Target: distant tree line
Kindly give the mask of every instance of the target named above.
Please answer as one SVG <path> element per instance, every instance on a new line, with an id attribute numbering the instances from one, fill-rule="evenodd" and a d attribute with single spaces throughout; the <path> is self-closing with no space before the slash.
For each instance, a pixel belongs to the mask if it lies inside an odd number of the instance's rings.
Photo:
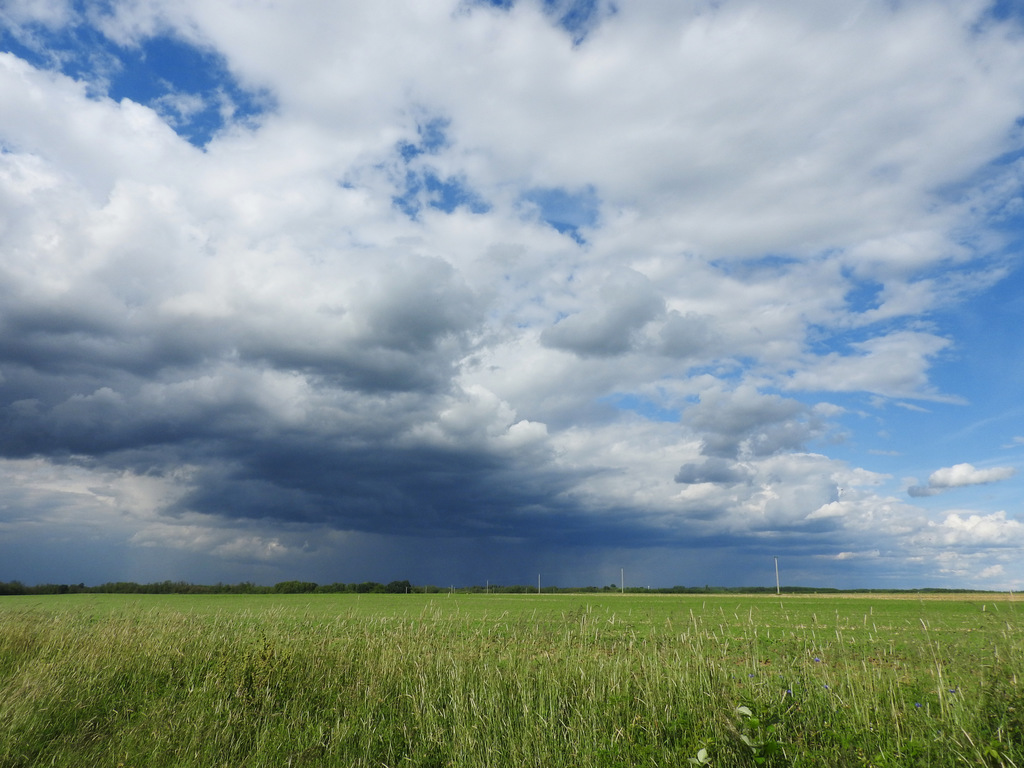
<path id="1" fill-rule="evenodd" d="M 182 581 L 167 581 L 143 584 L 132 582 L 109 582 L 89 587 L 84 584 L 41 584 L 29 587 L 18 581 L 0 582 L 0 595 L 33 595 L 86 593 L 117 594 L 291 594 L 314 593 L 389 593 L 424 592 L 424 587 L 414 587 L 408 580 L 394 581 L 384 584 L 376 582 L 319 584 L 314 582 L 291 580 L 268 586 L 245 582 L 234 584 L 201 585 Z M 439 587 L 428 588 L 434 592 L 440 592 Z"/>
<path id="2" fill-rule="evenodd" d="M 78 584 L 42 584 L 28 586 L 19 581 L 0 582 L 0 595 L 98 594 L 310 594 L 314 593 L 395 594 L 413 593 L 430 594 L 451 592 L 461 594 L 537 594 L 538 588 L 531 585 L 496 585 L 444 588 L 433 585 L 413 585 L 408 580 L 392 581 L 385 584 L 375 582 L 318 584 L 314 582 L 291 580 L 269 586 L 250 583 L 202 585 L 181 581 L 166 581 L 144 584 L 132 582 L 109 582 L 93 586 Z M 619 585 L 612 584 L 604 586 L 569 587 L 545 586 L 540 591 L 545 594 L 583 593 L 676 594 L 775 594 L 776 587 L 754 586 L 743 587 L 679 586 L 660 588 L 629 587 L 622 591 Z M 981 590 L 938 588 L 904 589 L 854 589 L 844 590 L 833 588 L 790 586 L 781 588 L 782 594 L 889 594 L 986 592 Z"/>

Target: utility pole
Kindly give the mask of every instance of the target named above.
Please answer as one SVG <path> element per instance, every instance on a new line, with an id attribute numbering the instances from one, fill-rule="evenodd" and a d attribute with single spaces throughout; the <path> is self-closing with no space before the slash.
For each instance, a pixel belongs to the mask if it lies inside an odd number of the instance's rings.
<path id="1" fill-rule="evenodd" d="M 620 594 L 624 594 L 624 568 L 620 568 Z"/>
<path id="2" fill-rule="evenodd" d="M 778 565 L 778 558 L 776 555 L 774 559 L 775 563 L 775 570 L 777 591 L 777 595 L 780 595 L 780 587 Z"/>

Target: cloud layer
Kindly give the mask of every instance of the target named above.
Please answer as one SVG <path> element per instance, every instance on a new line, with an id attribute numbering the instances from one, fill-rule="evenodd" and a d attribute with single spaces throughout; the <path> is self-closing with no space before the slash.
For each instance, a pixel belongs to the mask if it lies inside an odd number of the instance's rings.
<path id="1" fill-rule="evenodd" d="M 972 408 L 971 392 L 944 387 L 933 372 L 959 355 L 957 328 L 942 315 L 1016 276 L 1012 246 L 1020 202 L 1024 61 L 1019 25 L 980 2 L 831 5 L 810 2 L 544 3 L 416 2 L 314 9 L 135 0 L 88 8 L 56 1 L 4 5 L 0 75 L 0 476 L 4 477 L 0 524 L 11 545 L 60 562 L 68 537 L 91 541 L 92 551 L 48 569 L 23 558 L 14 577 L 77 581 L 75 568 L 111 578 L 524 580 L 556 565 L 566 583 L 603 582 L 624 563 L 653 583 L 732 582 L 737 555 L 770 566 L 772 553 L 793 558 L 805 582 L 859 584 L 869 571 L 893 584 L 960 579 L 972 557 L 1008 558 L 1020 524 L 1005 509 L 931 510 L 905 502 L 880 434 L 896 425 L 890 406 Z M 943 454 L 927 484 L 909 487 L 912 498 L 1012 478 L 1013 465 L 981 470 Z M 1024 579 L 1008 559 L 989 584 Z M 981 458 L 1011 438 L 1012 431 L 970 453 Z"/>

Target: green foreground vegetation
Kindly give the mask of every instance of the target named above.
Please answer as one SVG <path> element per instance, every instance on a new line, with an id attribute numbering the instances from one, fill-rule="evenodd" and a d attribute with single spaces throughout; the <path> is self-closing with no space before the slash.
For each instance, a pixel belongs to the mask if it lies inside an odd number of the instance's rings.
<path id="1" fill-rule="evenodd" d="M 459 766 L 895 766 L 1024 766 L 1024 606 L 1003 595 L 921 598 L 776 596 L 307 594 L 295 595 L 66 595 L 0 597 L 0 766 Z"/>

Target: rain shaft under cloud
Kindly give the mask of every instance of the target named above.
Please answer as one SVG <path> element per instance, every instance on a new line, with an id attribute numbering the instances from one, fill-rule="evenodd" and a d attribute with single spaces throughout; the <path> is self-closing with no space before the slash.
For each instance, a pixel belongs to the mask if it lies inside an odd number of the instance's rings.
<path id="1" fill-rule="evenodd" d="M 1020 566 L 1021 341 L 1020 274 L 1024 45 L 1020 20 L 981 3 L 867 2 L 851 8 L 807 2 L 560 3 L 440 1 L 336 7 L 129 0 L 93 5 L 53 0 L 3 5 L 0 14 L 0 342 L 0 553 L 9 570 L 0 580 L 94 582 L 117 579 L 532 582 L 540 570 L 564 584 L 610 583 L 623 567 L 642 584 L 770 582 L 778 555 L 791 582 L 841 586 L 1018 586 Z"/>

